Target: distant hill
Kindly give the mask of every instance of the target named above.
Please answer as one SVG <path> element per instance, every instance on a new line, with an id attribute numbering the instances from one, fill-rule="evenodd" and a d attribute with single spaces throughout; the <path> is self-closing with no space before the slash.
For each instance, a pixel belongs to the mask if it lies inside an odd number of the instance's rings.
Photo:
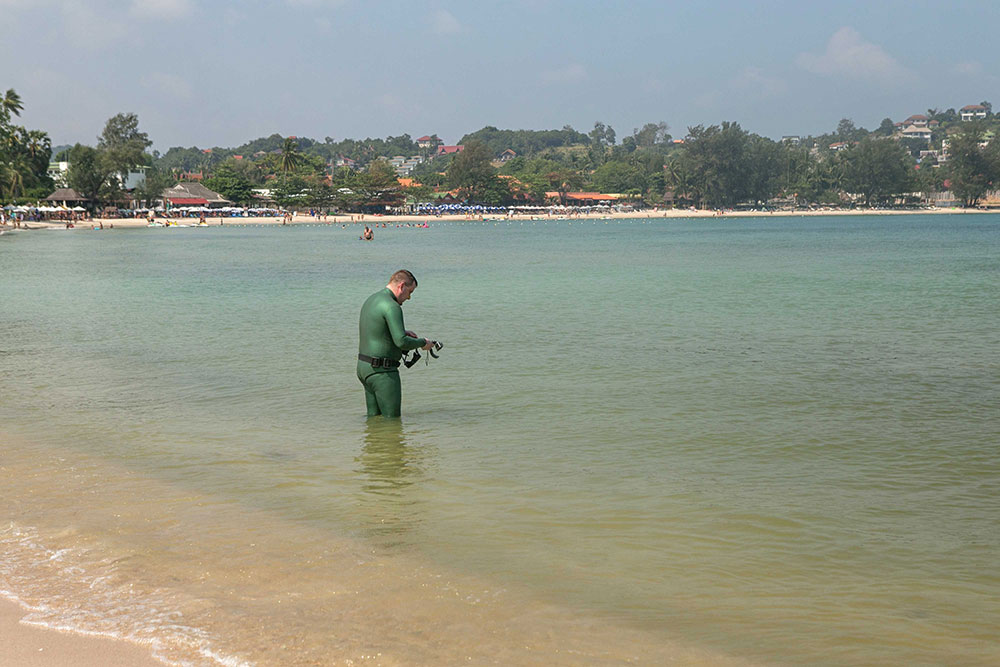
<path id="1" fill-rule="evenodd" d="M 61 153 L 68 150 L 72 148 L 74 144 L 67 144 L 63 145 L 53 146 L 51 155 L 53 160 Z"/>
<path id="2" fill-rule="evenodd" d="M 459 143 L 464 144 L 472 139 L 484 142 L 494 155 L 498 155 L 507 149 L 511 149 L 521 156 L 530 156 L 551 148 L 557 148 L 589 143 L 590 139 L 587 135 L 577 131 L 568 125 L 560 130 L 501 130 L 491 125 L 464 136 Z"/>
<path id="3" fill-rule="evenodd" d="M 351 158 L 363 166 L 378 158 L 389 158 L 399 155 L 410 156 L 418 154 L 419 148 L 409 135 L 405 134 L 398 137 L 355 139 L 347 139 L 337 142 L 329 138 L 322 142 L 303 136 L 294 137 L 300 152 L 307 155 L 313 155 L 329 161 L 342 156 Z M 235 148 L 215 147 L 211 149 L 172 147 L 157 160 L 156 166 L 165 170 L 176 169 L 191 171 L 210 169 L 220 162 L 235 155 L 241 155 L 248 159 L 260 152 L 266 153 L 281 152 L 285 138 L 278 134 L 249 141 Z"/>

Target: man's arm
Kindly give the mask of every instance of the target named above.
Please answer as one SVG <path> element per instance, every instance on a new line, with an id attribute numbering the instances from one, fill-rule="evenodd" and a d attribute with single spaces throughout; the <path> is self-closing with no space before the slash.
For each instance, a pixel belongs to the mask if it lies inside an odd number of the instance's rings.
<path id="1" fill-rule="evenodd" d="M 404 351 L 421 348 L 427 345 L 427 339 L 410 336 L 404 328 L 402 310 L 398 305 L 395 307 L 390 306 L 387 310 L 385 316 L 390 335 L 396 347 Z"/>

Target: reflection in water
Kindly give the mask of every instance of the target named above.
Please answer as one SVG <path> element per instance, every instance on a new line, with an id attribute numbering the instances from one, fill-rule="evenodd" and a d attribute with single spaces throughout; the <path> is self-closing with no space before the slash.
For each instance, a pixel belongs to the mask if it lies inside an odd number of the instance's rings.
<path id="1" fill-rule="evenodd" d="M 357 472 L 363 475 L 360 487 L 360 505 L 367 520 L 366 527 L 372 537 L 383 538 L 378 541 L 385 547 L 400 547 L 410 543 L 406 536 L 420 523 L 419 512 L 420 503 L 416 489 L 411 487 L 425 475 L 422 466 L 422 452 L 408 445 L 402 423 L 399 419 L 387 419 L 376 417 L 367 420 L 362 450 L 357 460 L 360 466 Z"/>

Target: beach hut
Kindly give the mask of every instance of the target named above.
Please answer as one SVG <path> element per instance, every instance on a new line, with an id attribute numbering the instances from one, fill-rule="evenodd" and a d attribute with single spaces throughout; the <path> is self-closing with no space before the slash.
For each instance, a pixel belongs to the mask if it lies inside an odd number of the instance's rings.
<path id="1" fill-rule="evenodd" d="M 84 197 L 72 188 L 60 188 L 44 199 L 48 202 L 69 208 L 75 206 L 79 206 L 90 201 L 88 198 Z"/>
<path id="2" fill-rule="evenodd" d="M 210 208 L 220 208 L 232 204 L 232 202 L 199 183 L 193 182 L 185 182 L 176 185 L 163 191 L 161 195 L 163 201 L 171 207 L 184 206 L 206 206 Z"/>

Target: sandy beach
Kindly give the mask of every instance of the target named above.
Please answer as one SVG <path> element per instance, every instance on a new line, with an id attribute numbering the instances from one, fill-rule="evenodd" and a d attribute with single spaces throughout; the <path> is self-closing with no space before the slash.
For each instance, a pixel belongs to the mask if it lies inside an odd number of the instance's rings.
<path id="1" fill-rule="evenodd" d="M 0 664 L 22 667 L 112 667 L 118 666 L 139 667 L 162 667 L 163 663 L 153 658 L 147 649 L 135 644 L 109 638 L 47 629 L 20 622 L 29 612 L 11 601 L 0 599 Z"/>
<path id="2" fill-rule="evenodd" d="M 307 214 L 295 213 L 290 224 L 369 225 L 408 225 L 441 222 L 456 222 L 480 220 L 500 221 L 630 219 L 684 219 L 688 218 L 729 219 L 752 218 L 849 216 L 884 216 L 942 214 L 948 215 L 991 213 L 987 210 L 948 208 L 872 210 L 868 209 L 835 209 L 780 211 L 723 211 L 679 209 L 620 212 L 600 212 L 561 214 L 517 214 L 510 216 L 496 214 L 480 216 L 461 214 L 433 215 L 410 214 L 396 215 L 348 214 L 328 215 L 322 220 Z M 117 228 L 148 228 L 145 218 L 96 218 L 91 221 L 76 223 L 76 229 L 86 229 L 103 225 L 104 229 Z M 282 225 L 283 218 L 271 217 L 227 218 L 209 217 L 205 220 L 209 226 L 250 224 L 255 225 Z M 26 222 L 23 229 L 64 228 L 66 224 L 61 221 Z M 169 220 L 179 226 L 197 225 L 196 218 L 178 218 Z"/>

